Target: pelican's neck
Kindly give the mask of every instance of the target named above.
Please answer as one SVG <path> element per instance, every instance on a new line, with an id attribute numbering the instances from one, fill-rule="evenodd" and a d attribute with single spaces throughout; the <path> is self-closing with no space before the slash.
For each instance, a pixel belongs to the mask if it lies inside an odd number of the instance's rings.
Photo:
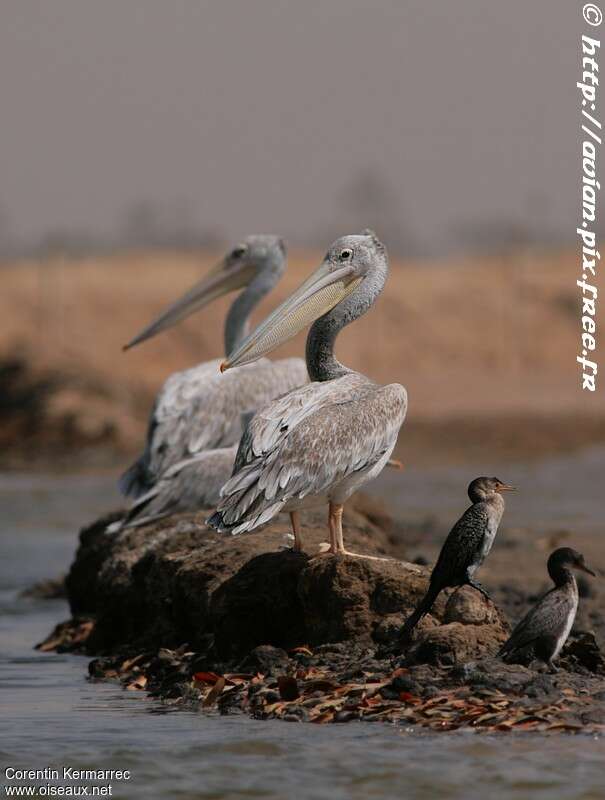
<path id="1" fill-rule="evenodd" d="M 308 335 L 306 345 L 306 364 L 311 381 L 330 381 L 353 371 L 339 362 L 334 355 L 334 348 L 336 337 L 343 328 L 363 315 L 374 303 L 384 286 L 388 272 L 386 261 L 380 260 L 367 274 L 361 283 L 351 294 L 313 324 Z"/>
<path id="2" fill-rule="evenodd" d="M 278 281 L 281 273 L 278 269 L 266 269 L 259 273 L 249 285 L 235 299 L 230 308 L 225 321 L 224 336 L 225 354 L 229 355 L 243 340 L 247 336 L 249 329 L 250 317 L 253 311 L 263 298 L 268 294 Z"/>

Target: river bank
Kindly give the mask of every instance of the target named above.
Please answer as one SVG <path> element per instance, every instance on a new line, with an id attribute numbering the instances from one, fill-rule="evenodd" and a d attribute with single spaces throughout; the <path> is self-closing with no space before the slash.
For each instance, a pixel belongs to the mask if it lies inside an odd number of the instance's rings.
<path id="1" fill-rule="evenodd" d="M 100 656 L 89 665 L 91 678 L 116 680 L 128 689 L 146 691 L 168 703 L 194 708 L 216 707 L 224 713 L 239 711 L 257 718 L 333 723 L 375 718 L 446 731 L 460 729 L 597 732 L 605 729 L 605 661 L 598 644 L 603 634 L 602 596 L 582 581 L 582 614 L 561 659 L 562 671 L 550 676 L 541 665 L 506 666 L 494 658 L 520 609 L 536 600 L 533 591 L 512 591 L 505 581 L 494 592 L 498 604 L 487 601 L 472 588 L 444 592 L 418 631 L 414 645 L 403 653 L 395 646 L 402 623 L 426 589 L 429 568 L 401 559 L 406 549 L 405 536 L 380 505 L 361 494 L 351 506 L 345 519 L 348 546 L 359 552 L 383 556 L 384 561 L 314 555 L 325 535 L 325 519 L 310 512 L 302 518 L 306 555 L 279 548 L 287 543 L 285 520 L 272 523 L 253 534 L 227 538 L 206 530 L 202 515 L 181 515 L 120 534 L 106 531 L 115 514 L 82 530 L 78 553 L 66 581 L 73 619 L 55 630 L 40 647 L 45 650 L 73 651 Z"/>
<path id="2" fill-rule="evenodd" d="M 113 475 L 0 475 L 4 535 L 0 537 L 0 671 L 0 709 L 5 735 L 0 737 L 0 760 L 18 767 L 61 766 L 68 751 L 70 767 L 131 769 L 132 779 L 121 795 L 134 799 L 167 796 L 230 798 L 254 795 L 278 799 L 299 795 L 301 785 L 308 800 L 349 800 L 368 796 L 393 800 L 406 796 L 421 800 L 483 800 L 486 780 L 502 800 L 584 800 L 601 797 L 605 736 L 490 733 L 486 727 L 478 737 L 468 724 L 444 736 L 421 725 L 399 724 L 291 725 L 276 719 L 255 720 L 249 713 L 220 714 L 216 705 L 194 708 L 148 695 L 147 690 L 126 690 L 118 677 L 98 680 L 87 676 L 91 656 L 32 650 L 60 620 L 70 615 L 65 599 L 43 600 L 22 593 L 32 584 L 65 571 L 74 555 L 79 527 L 120 503 Z M 563 526 L 582 538 L 581 548 L 593 564 L 602 570 L 601 528 L 589 502 L 594 492 L 589 478 L 604 465 L 595 455 L 540 463 L 521 472 L 523 490 L 508 510 L 481 579 L 499 603 L 500 584 L 509 586 L 507 615 L 511 620 L 523 614 L 531 594 L 546 589 L 544 537 Z M 409 560 L 432 559 L 453 517 L 464 505 L 464 483 L 478 472 L 476 464 L 463 469 L 409 470 L 385 476 L 405 478 L 405 492 L 393 489 L 383 475 L 376 487 L 394 513 L 395 530 L 406 537 L 400 553 Z M 495 465 L 493 472 L 517 481 L 520 465 Z M 593 608 L 601 581 L 593 581 Z M 530 535 L 520 529 L 526 519 L 532 524 Z M 511 571 L 510 561 L 517 553 L 517 567 Z M 592 623 L 581 617 L 579 628 Z M 549 517 L 538 515 L 548 506 Z"/>

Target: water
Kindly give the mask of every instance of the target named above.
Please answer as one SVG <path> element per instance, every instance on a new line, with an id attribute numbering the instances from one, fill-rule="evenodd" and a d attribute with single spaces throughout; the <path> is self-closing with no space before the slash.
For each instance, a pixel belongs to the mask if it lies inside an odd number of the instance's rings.
<path id="1" fill-rule="evenodd" d="M 22 785 L 29 782 L 4 780 L 4 768 L 73 768 L 131 770 L 130 781 L 111 781 L 113 798 L 300 798 L 335 800 L 354 798 L 429 798 L 521 800 L 597 800 L 603 797 L 604 739 L 587 737 L 483 736 L 467 732 L 437 736 L 387 725 L 363 723 L 321 726 L 252 721 L 239 716 L 219 717 L 214 713 L 173 710 L 110 684 L 87 682 L 86 659 L 75 656 L 37 653 L 31 646 L 69 613 L 64 602 L 21 599 L 18 592 L 33 582 L 63 572 L 72 555 L 78 526 L 120 502 L 109 478 L 39 478 L 0 475 L 0 503 L 3 527 L 0 536 L 0 763 L 4 785 Z M 459 507 L 460 484 L 466 473 L 411 473 L 416 506 L 440 511 L 426 496 L 437 483 L 450 487 L 442 497 L 443 508 Z M 539 472 L 544 492 L 549 493 L 549 476 L 566 469 L 554 461 Z M 575 465 L 579 483 L 585 483 L 581 466 L 590 473 L 595 464 L 589 457 Z M 93 785 L 85 781 L 58 781 L 69 786 Z M 377 491 L 389 492 L 390 475 Z"/>

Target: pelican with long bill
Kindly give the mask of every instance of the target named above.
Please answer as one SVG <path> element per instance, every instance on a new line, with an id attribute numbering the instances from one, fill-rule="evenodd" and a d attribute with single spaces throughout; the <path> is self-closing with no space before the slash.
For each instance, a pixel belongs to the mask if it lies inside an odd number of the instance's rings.
<path id="1" fill-rule="evenodd" d="M 360 487 L 378 475 L 389 461 L 407 410 L 407 393 L 401 384 L 380 385 L 341 364 L 334 356 L 334 342 L 341 329 L 361 316 L 371 307 L 384 286 L 388 272 L 388 260 L 384 246 L 371 231 L 341 238 L 332 245 L 319 268 L 283 303 L 227 356 L 220 368 L 226 370 L 246 364 L 265 355 L 311 324 L 306 343 L 306 364 L 312 383 L 294 390 L 261 408 L 248 424 L 240 442 L 232 476 L 221 491 L 222 499 L 208 524 L 219 531 L 236 534 L 256 528 L 282 511 L 290 512 L 295 521 L 299 509 L 328 504 L 329 543 L 321 549 L 334 554 L 347 554 L 343 543 L 342 520 L 344 502 Z"/>
<path id="2" fill-rule="evenodd" d="M 224 453 L 218 458 L 199 459 L 200 454 L 235 446 L 242 433 L 242 416 L 307 381 L 306 367 L 302 359 L 286 359 L 275 362 L 263 360 L 250 367 L 225 376 L 219 374 L 220 359 L 215 359 L 169 376 L 157 396 L 149 422 L 144 452 L 121 478 L 120 487 L 124 494 L 137 498 L 148 497 L 161 477 L 162 484 L 153 495 L 156 505 L 170 504 L 177 491 L 174 483 L 182 481 L 180 510 L 198 510 L 208 498 L 207 486 L 221 485 L 230 477 L 232 464 Z M 227 293 L 238 292 L 227 314 L 224 329 L 224 353 L 236 349 L 247 333 L 251 313 L 282 277 L 286 264 L 285 242 L 276 236 L 254 234 L 230 250 L 213 269 L 131 340 L 125 348 L 130 348 L 167 330 Z M 195 493 L 184 488 L 200 480 L 208 464 L 215 470 L 220 466 L 220 474 L 208 474 L 205 488 L 201 486 L 198 505 L 194 505 Z M 190 498 L 186 509 L 182 508 L 183 497 Z M 188 459 L 194 460 L 190 469 Z"/>

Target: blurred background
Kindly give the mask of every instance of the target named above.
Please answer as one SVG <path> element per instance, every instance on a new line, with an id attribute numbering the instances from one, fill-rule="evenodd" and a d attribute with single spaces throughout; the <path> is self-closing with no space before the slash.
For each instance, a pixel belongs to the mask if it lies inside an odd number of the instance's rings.
<path id="1" fill-rule="evenodd" d="M 391 252 L 392 274 L 385 293 L 372 313 L 343 333 L 337 345 L 340 359 L 380 381 L 404 383 L 410 395 L 410 412 L 400 438 L 399 456 L 411 464 L 506 458 L 524 459 L 576 450 L 605 440 L 603 394 L 582 393 L 576 356 L 579 351 L 578 246 L 575 235 L 579 210 L 579 42 L 583 21 L 576 5 L 542 0 L 487 4 L 481 0 L 428 3 L 418 0 L 239 1 L 135 0 L 12 2 L 0 9 L 0 88 L 2 119 L 0 146 L 0 467 L 107 468 L 123 463 L 141 444 L 153 396 L 170 372 L 221 354 L 223 317 L 230 300 L 221 301 L 173 331 L 124 355 L 120 346 L 210 267 L 223 249 L 252 232 L 277 233 L 287 238 L 291 254 L 288 275 L 259 311 L 259 319 L 312 270 L 333 238 L 371 225 Z M 301 335 L 275 355 L 304 352 Z"/>

